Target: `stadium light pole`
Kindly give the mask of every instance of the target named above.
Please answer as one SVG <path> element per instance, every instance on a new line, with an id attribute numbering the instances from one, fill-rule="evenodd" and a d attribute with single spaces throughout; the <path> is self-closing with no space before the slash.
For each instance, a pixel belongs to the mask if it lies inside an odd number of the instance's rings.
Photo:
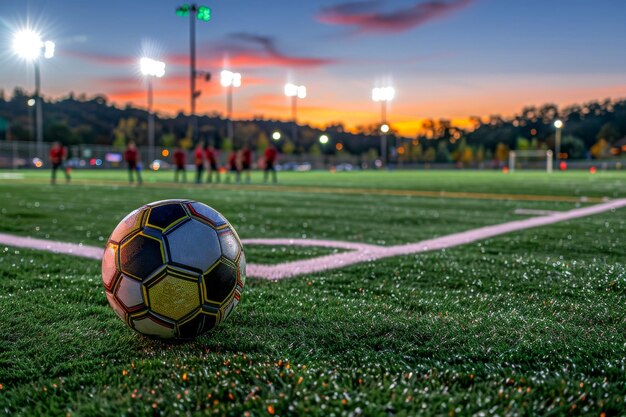
<path id="1" fill-rule="evenodd" d="M 384 166 L 387 167 L 387 134 L 389 131 L 389 127 L 387 123 L 387 103 L 395 97 L 395 89 L 392 87 L 379 87 L 372 89 L 372 101 L 381 103 L 381 124 L 380 128 L 381 136 L 381 159 Z"/>
<path id="2" fill-rule="evenodd" d="M 190 22 L 190 109 L 192 120 L 192 133 L 194 140 L 197 138 L 197 127 L 196 108 L 195 102 L 202 92 L 196 90 L 196 78 L 199 74 L 196 70 L 196 28 L 195 21 L 196 19 L 204 22 L 210 21 L 212 17 L 212 12 L 210 8 L 206 6 L 199 6 L 194 3 L 192 4 L 184 4 L 176 8 L 176 14 L 181 17 L 185 17 L 189 16 Z"/>
<path id="3" fill-rule="evenodd" d="M 287 83 L 284 88 L 284 92 L 286 96 L 291 97 L 292 103 L 292 117 L 293 123 L 292 138 L 294 142 L 297 140 L 297 100 L 298 98 L 302 99 L 306 98 L 307 92 L 306 87 L 302 85 L 296 85 L 291 83 Z"/>
<path id="4" fill-rule="evenodd" d="M 165 63 L 163 62 L 144 57 L 140 61 L 140 69 L 147 81 L 148 113 L 148 143 L 149 147 L 148 151 L 150 164 L 155 158 L 155 124 L 153 106 L 153 77 L 162 78 L 165 73 Z"/>
<path id="5" fill-rule="evenodd" d="M 555 152 L 556 160 L 560 160 L 561 141 L 562 129 L 564 125 L 564 123 L 559 119 L 557 119 L 554 123 L 555 129 L 556 127 L 555 140 Z"/>
<path id="6" fill-rule="evenodd" d="M 35 115 L 37 151 L 38 156 L 42 158 L 43 152 L 43 115 L 41 91 L 40 58 L 43 52 L 44 58 L 49 59 L 54 56 L 55 48 L 55 43 L 51 41 L 43 41 L 38 33 L 30 30 L 24 30 L 14 34 L 13 39 L 13 51 L 24 60 L 34 63 L 35 81 Z"/>
<path id="7" fill-rule="evenodd" d="M 229 139 L 234 140 L 234 129 L 232 116 L 233 110 L 233 102 L 232 98 L 233 94 L 233 88 L 241 87 L 241 74 L 226 70 L 221 71 L 221 76 L 220 80 L 223 87 L 227 88 L 227 106 L 228 128 L 228 135 Z"/>

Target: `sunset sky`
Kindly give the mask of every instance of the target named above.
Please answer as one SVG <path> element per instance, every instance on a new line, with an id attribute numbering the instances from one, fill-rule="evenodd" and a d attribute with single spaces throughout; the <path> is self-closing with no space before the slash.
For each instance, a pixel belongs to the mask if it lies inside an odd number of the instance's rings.
<path id="1" fill-rule="evenodd" d="M 348 127 L 380 121 L 380 106 L 371 101 L 371 88 L 391 84 L 398 91 L 389 109 L 389 121 L 404 134 L 415 134 L 423 117 L 448 118 L 461 122 L 469 116 L 511 115 L 527 105 L 551 102 L 563 105 L 595 99 L 626 97 L 626 24 L 626 0 L 371 0 L 361 1 L 325 0 L 214 0 L 203 3 L 212 8 L 213 18 L 209 23 L 197 22 L 198 69 L 212 72 L 215 76 L 211 82 L 198 81 L 202 94 L 197 103 L 198 113 L 225 112 L 225 92 L 219 83 L 219 71 L 225 67 L 242 73 L 243 86 L 234 92 L 234 117 L 238 119 L 259 115 L 281 119 L 290 119 L 289 100 L 282 94 L 285 81 L 306 85 L 309 97 L 299 102 L 298 121 L 318 126 L 331 122 L 342 122 Z M 42 63 L 42 89 L 45 96 L 62 97 L 70 92 L 91 94 L 102 93 L 121 106 L 128 102 L 140 107 L 146 107 L 146 88 L 139 72 L 139 59 L 143 54 L 166 62 L 166 76 L 155 82 L 155 107 L 166 116 L 189 110 L 189 19 L 176 16 L 175 10 L 183 1 L 158 0 L 108 1 L 64 0 L 0 0 L 0 87 L 9 93 L 18 85 L 32 92 L 34 84 L 32 65 L 20 60 L 11 52 L 12 32 L 29 26 L 38 30 L 44 39 L 56 41 L 56 57 Z"/>

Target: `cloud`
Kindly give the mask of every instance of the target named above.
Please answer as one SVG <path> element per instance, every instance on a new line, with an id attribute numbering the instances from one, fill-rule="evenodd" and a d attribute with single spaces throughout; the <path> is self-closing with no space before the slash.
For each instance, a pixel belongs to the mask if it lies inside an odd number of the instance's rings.
<path id="1" fill-rule="evenodd" d="M 388 12 L 381 11 L 383 3 L 379 0 L 366 0 L 340 4 L 322 9 L 315 18 L 320 22 L 333 25 L 348 26 L 354 27 L 357 33 L 394 33 L 403 32 L 422 25 L 433 20 L 445 17 L 456 11 L 468 6 L 475 0 L 434 0 L 426 2 L 420 2 L 408 7 Z"/>
<path id="2" fill-rule="evenodd" d="M 64 50 L 60 52 L 60 54 L 68 57 L 80 59 L 99 64 L 119 66 L 132 65 L 134 64 L 138 65 L 138 58 L 133 56 L 112 55 L 108 54 L 97 53 L 73 50 Z"/>
<path id="3" fill-rule="evenodd" d="M 209 55 L 200 50 L 197 62 L 199 68 L 221 68 L 226 65 L 233 68 L 285 67 L 290 68 L 314 68 L 337 63 L 337 59 L 315 57 L 297 56 L 286 54 L 279 49 L 275 40 L 270 37 L 246 33 L 235 33 L 217 45 L 213 44 L 207 49 L 211 51 Z M 167 62 L 175 65 L 186 66 L 190 62 L 187 54 L 173 54 L 167 57 Z"/>

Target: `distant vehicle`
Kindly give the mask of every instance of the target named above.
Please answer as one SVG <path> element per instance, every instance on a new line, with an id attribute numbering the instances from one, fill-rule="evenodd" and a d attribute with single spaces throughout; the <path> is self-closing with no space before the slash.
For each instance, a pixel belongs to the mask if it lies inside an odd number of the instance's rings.
<path id="1" fill-rule="evenodd" d="M 282 171 L 298 171 L 300 172 L 309 171 L 313 168 L 312 167 L 311 163 L 307 162 L 301 163 L 293 162 L 289 162 L 277 166 L 277 170 Z"/>
<path id="2" fill-rule="evenodd" d="M 336 171 L 351 171 L 356 169 L 358 169 L 351 164 L 347 163 L 343 163 L 335 166 Z"/>
<path id="3" fill-rule="evenodd" d="M 0 168 L 6 169 L 9 168 L 25 168 L 27 165 L 26 159 L 20 158 L 18 158 L 14 160 L 12 158 L 6 157 L 0 157 Z"/>
<path id="4" fill-rule="evenodd" d="M 83 159 L 79 158 L 71 158 L 67 160 L 66 165 L 67 167 L 74 168 L 81 168 L 86 166 L 87 165 L 87 161 Z"/>

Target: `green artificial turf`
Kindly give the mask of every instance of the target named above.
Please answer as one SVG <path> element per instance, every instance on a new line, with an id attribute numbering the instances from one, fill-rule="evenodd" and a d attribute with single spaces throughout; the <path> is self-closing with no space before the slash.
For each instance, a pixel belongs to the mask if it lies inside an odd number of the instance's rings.
<path id="1" fill-rule="evenodd" d="M 241 302 L 231 317 L 211 333 L 190 343 L 163 343 L 144 338 L 126 327 L 108 306 L 100 280 L 100 266 L 97 261 L 0 246 L 0 412 L 9 415 L 244 415 L 483 416 L 591 415 L 617 416 L 626 414 L 626 209 L 519 232 L 448 250 L 387 259 L 276 282 L 248 279 Z M 532 202 L 328 194 L 323 196 L 304 192 L 283 193 L 278 199 L 269 191 L 195 189 L 143 188 L 74 185 L 51 190 L 48 185 L 6 181 L 0 184 L 0 231 L 99 245 L 123 215 L 144 202 L 171 197 L 195 198 L 217 207 L 234 224 L 242 238 L 277 237 L 311 237 L 385 244 L 411 241 L 520 218 L 512 212 L 516 207 L 567 210 L 576 206 L 572 203 Z M 248 261 L 273 263 L 321 255 L 333 249 L 249 246 Z M 585 180 L 573 174 L 571 187 L 587 191 Z M 534 193 L 548 194 L 549 189 L 537 188 Z"/>
<path id="2" fill-rule="evenodd" d="M 359 171 L 331 173 L 327 171 L 295 172 L 278 172 L 279 182 L 277 186 L 295 186 L 372 189 L 420 190 L 427 191 L 466 192 L 528 194 L 588 197 L 626 197 L 626 170 L 599 172 L 592 174 L 585 170 L 572 170 L 565 172 L 555 172 L 550 175 L 540 171 L 518 171 L 512 174 L 504 174 L 498 170 L 473 170 Z M 72 175 L 75 181 L 85 180 L 127 182 L 127 175 L 125 170 L 75 170 Z M 166 183 L 173 183 L 173 171 L 143 171 L 145 184 Z M 35 179 L 48 182 L 50 174 L 48 170 L 22 170 L 9 173 L 17 173 L 27 179 Z M 262 172 L 255 171 L 252 175 L 252 185 L 262 185 Z M 237 186 L 231 182 L 229 186 Z"/>
<path id="3" fill-rule="evenodd" d="M 275 264 L 334 254 L 344 252 L 342 249 L 321 247 L 303 246 L 264 245 L 245 245 L 245 253 L 248 260 L 252 259 L 255 263 L 262 264 Z"/>

